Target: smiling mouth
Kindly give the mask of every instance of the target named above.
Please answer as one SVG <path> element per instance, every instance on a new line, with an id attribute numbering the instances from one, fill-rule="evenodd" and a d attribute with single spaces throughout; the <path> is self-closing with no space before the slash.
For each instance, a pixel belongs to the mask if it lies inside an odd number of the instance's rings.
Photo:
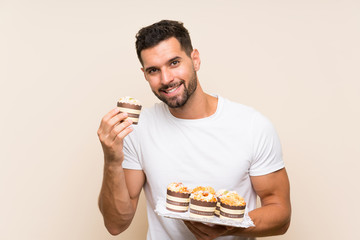
<path id="1" fill-rule="evenodd" d="M 167 93 L 172 93 L 173 92 L 181 86 L 178 86 L 169 90 L 165 91 Z"/>
<path id="2" fill-rule="evenodd" d="M 181 82 L 180 84 L 174 87 L 169 88 L 165 89 L 163 89 L 161 90 L 167 94 L 169 94 L 175 92 L 182 84 Z"/>

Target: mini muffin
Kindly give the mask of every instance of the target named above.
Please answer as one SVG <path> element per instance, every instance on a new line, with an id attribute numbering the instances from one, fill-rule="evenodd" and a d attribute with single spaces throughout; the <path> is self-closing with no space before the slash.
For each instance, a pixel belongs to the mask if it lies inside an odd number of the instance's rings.
<path id="1" fill-rule="evenodd" d="M 166 205 L 166 209 L 176 212 L 185 212 L 188 210 L 190 199 L 189 199 L 191 191 L 185 186 L 181 183 L 172 183 L 168 185 L 167 190 Z"/>
<path id="2" fill-rule="evenodd" d="M 223 219 L 229 219 L 237 221 L 242 221 L 244 216 L 246 204 L 245 200 L 234 191 L 232 191 L 224 195 L 220 198 L 220 218 Z"/>
<path id="3" fill-rule="evenodd" d="M 194 193 L 198 191 L 202 191 L 211 193 L 211 194 L 215 195 L 215 191 L 214 188 L 213 188 L 209 186 L 206 187 L 200 186 L 197 187 L 192 190 L 192 193 Z"/>
<path id="4" fill-rule="evenodd" d="M 216 199 L 217 197 L 217 202 L 215 211 L 215 215 L 216 217 L 220 217 L 220 198 L 228 193 L 229 193 L 229 191 L 225 189 L 220 189 L 222 190 L 218 190 L 215 195 Z"/>
<path id="5" fill-rule="evenodd" d="M 213 191 L 207 191 L 199 190 L 194 192 L 192 192 L 190 196 L 190 212 L 189 216 L 191 217 L 198 218 L 212 218 L 214 215 L 215 210 L 217 201 L 215 195 L 211 193 Z"/>
<path id="6" fill-rule="evenodd" d="M 118 100 L 117 105 L 117 106 L 120 110 L 120 112 L 125 112 L 128 114 L 128 118 L 126 119 L 131 119 L 133 123 L 133 124 L 137 125 L 138 123 L 139 118 L 142 106 L 139 100 L 136 99 L 131 97 L 125 96 L 127 97 L 122 97 Z"/>

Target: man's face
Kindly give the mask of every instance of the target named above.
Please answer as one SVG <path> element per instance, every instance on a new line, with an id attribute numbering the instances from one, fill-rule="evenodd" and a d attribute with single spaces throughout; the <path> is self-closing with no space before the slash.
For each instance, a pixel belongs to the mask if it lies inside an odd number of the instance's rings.
<path id="1" fill-rule="evenodd" d="M 161 42 L 157 45 L 151 48 L 146 49 L 141 52 L 141 56 L 143 63 L 143 70 L 145 77 L 149 84 L 154 94 L 171 108 L 176 108 L 184 106 L 187 101 L 197 88 L 197 84 L 198 84 L 196 72 L 199 68 L 200 62 L 197 50 L 193 51 L 190 58 L 181 48 L 181 46 L 176 38 L 170 38 Z"/>

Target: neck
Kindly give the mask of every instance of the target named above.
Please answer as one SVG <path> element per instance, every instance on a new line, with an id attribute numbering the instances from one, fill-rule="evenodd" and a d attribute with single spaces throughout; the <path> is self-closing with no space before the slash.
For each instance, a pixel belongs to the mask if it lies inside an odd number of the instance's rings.
<path id="1" fill-rule="evenodd" d="M 184 106 L 177 108 L 169 108 L 170 113 L 174 116 L 178 118 L 185 119 L 199 119 L 211 116 L 213 114 L 214 114 L 217 108 L 217 98 L 205 93 L 202 89 L 200 85 L 198 85 L 196 91 L 193 93 Z"/>

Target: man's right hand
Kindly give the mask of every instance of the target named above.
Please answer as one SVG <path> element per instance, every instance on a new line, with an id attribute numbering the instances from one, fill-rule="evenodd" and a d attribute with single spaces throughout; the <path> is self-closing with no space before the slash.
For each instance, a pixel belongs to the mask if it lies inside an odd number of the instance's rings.
<path id="1" fill-rule="evenodd" d="M 123 149 L 123 140 L 133 129 L 129 127 L 132 123 L 131 119 L 127 119 L 127 113 L 119 113 L 119 108 L 115 108 L 109 112 L 103 117 L 99 128 L 97 132 L 100 141 L 103 149 L 104 155 L 105 163 L 110 163 L 121 164 L 124 158 Z"/>

